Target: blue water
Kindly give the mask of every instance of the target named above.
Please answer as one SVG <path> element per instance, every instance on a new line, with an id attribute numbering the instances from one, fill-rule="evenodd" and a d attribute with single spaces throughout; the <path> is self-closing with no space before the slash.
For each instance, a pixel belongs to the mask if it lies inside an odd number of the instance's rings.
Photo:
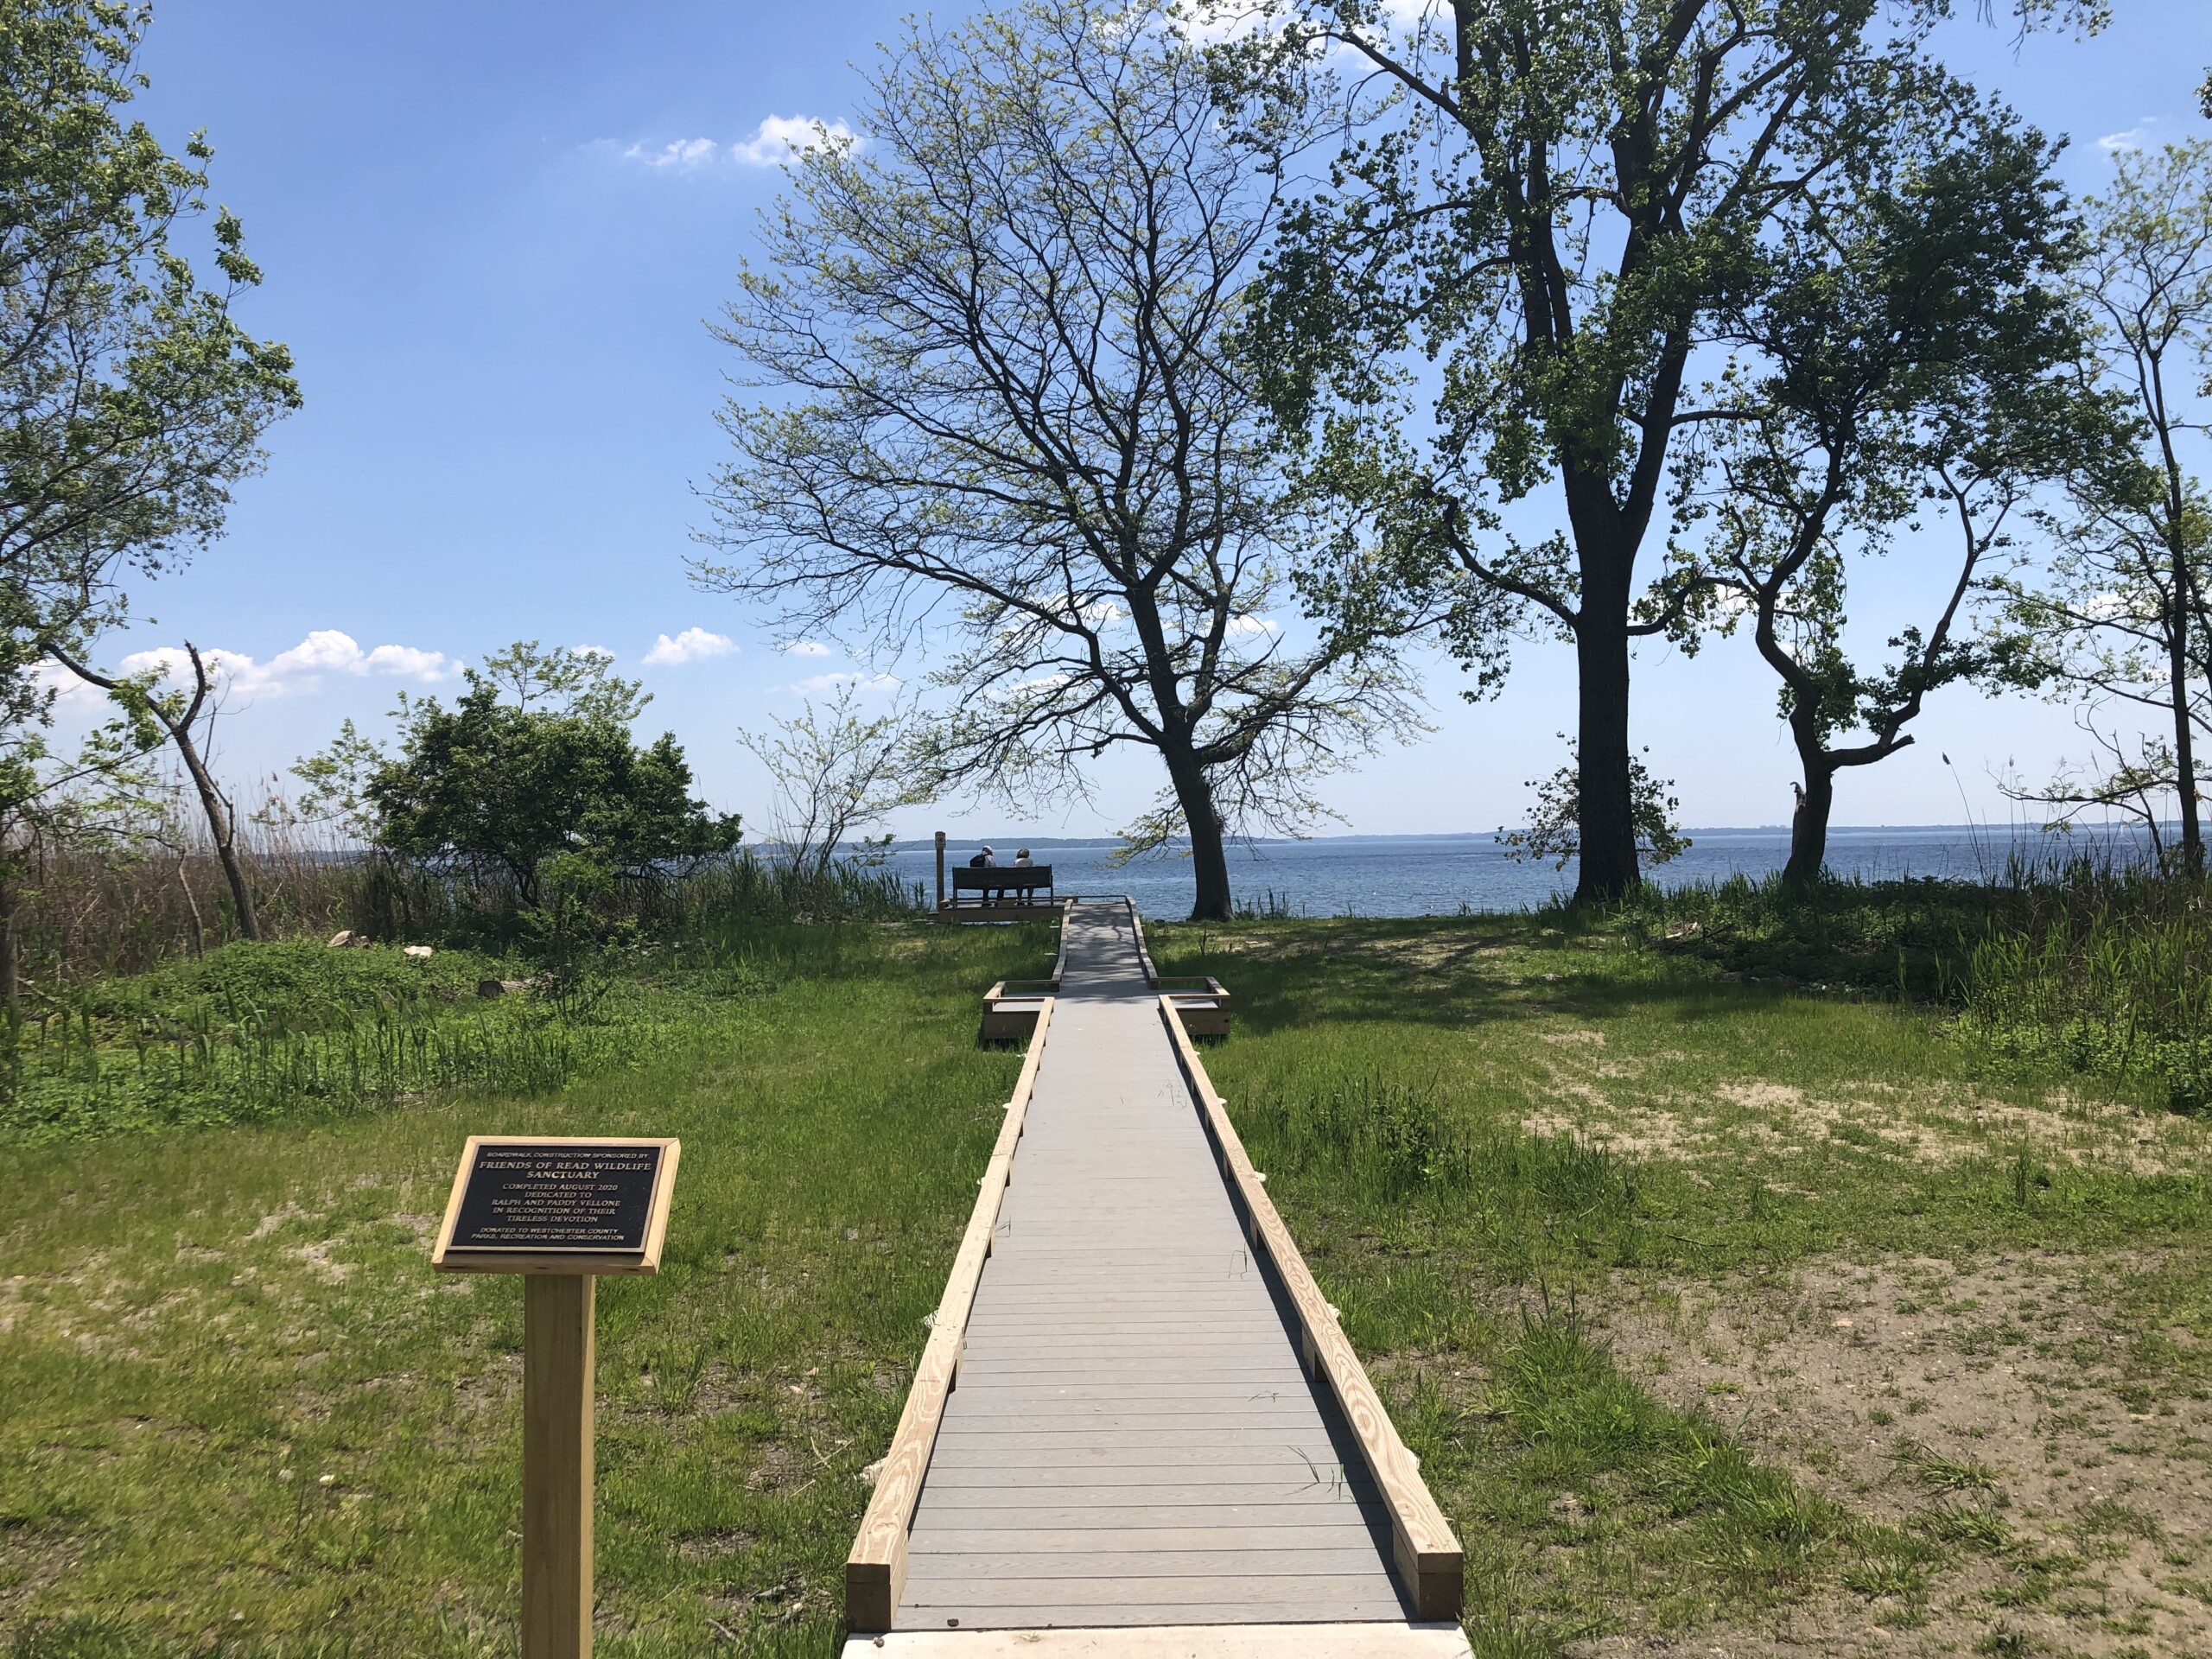
<path id="1" fill-rule="evenodd" d="M 1230 851 L 1230 875 L 1236 904 L 1266 909 L 1271 895 L 1295 915 L 1391 917 L 1533 908 L 1572 890 L 1574 871 L 1509 861 L 1491 834 L 1420 836 L 1329 836 L 1302 841 L 1269 840 Z M 2011 854 L 2043 861 L 2094 851 L 2139 856 L 2139 843 L 2125 831 L 2084 831 L 2061 837 L 2002 825 L 1847 828 L 1831 830 L 1827 863 L 1835 874 L 1878 880 L 1928 876 L 1973 880 L 2001 874 Z M 1110 840 L 1055 841 L 1031 838 L 1035 861 L 1052 864 L 1059 895 L 1131 895 L 1145 914 L 1166 918 L 1187 915 L 1193 895 L 1188 861 L 1171 856 L 1109 868 Z M 1789 838 L 1786 829 L 1693 829 L 1689 852 L 1646 874 L 1667 887 L 1777 872 L 1787 859 Z M 890 867 L 909 881 L 934 884 L 934 853 L 929 843 L 902 843 L 893 854 Z M 950 842 L 947 865 L 966 861 L 980 843 Z M 1018 841 L 994 838 L 992 844 L 1008 863 Z"/>

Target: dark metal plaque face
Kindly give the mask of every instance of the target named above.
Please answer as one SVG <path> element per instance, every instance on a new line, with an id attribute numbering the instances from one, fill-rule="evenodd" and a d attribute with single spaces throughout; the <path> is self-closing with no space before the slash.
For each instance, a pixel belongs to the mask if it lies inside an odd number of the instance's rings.
<path id="1" fill-rule="evenodd" d="M 448 1249 L 457 1251 L 617 1254 L 644 1252 L 663 1147 L 657 1145 L 578 1145 L 516 1143 L 480 1145 L 466 1184 Z"/>

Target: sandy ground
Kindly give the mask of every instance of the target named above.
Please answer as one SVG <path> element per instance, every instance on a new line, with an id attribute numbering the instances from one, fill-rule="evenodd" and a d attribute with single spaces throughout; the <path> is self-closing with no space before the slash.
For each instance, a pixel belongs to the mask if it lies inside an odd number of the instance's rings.
<path id="1" fill-rule="evenodd" d="M 1949 1532 L 1964 1565 L 1940 1575 L 1924 1606 L 1850 1596 L 1795 1608 L 1768 1630 L 1705 1631 L 1678 1644 L 1684 1653 L 2208 1655 L 2212 1644 L 2212 1402 L 2150 1390 L 2123 1366 L 2129 1340 L 2110 1319 L 2118 1279 L 2144 1264 L 2034 1255 L 1993 1258 L 1967 1272 L 1935 1261 L 1823 1265 L 1772 1278 L 1630 1287 L 1605 1319 L 1618 1361 L 1670 1402 L 1730 1421 L 1761 1457 L 1785 1467 L 1803 1484 L 1878 1521 Z M 1585 1646 L 1590 1655 L 1660 1649 L 1663 1643 L 1606 1640 Z M 2186 1346 L 2186 1331 L 2162 1334 Z"/>

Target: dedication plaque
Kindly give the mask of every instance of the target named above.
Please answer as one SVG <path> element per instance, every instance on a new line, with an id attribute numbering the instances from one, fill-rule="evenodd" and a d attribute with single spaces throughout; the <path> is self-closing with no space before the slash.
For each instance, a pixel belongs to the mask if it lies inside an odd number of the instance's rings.
<path id="1" fill-rule="evenodd" d="M 595 1273 L 652 1273 L 657 1270 L 679 1143 L 672 1140 L 477 1136 L 467 1142 L 433 1261 L 435 1267 L 454 1270 Z"/>

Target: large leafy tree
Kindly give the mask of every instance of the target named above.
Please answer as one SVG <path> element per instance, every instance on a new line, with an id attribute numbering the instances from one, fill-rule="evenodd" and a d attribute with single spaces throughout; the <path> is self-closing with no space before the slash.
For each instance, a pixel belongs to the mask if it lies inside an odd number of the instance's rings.
<path id="1" fill-rule="evenodd" d="M 937 679 L 956 709 L 918 775 L 997 791 L 1016 802 L 1065 802 L 1084 788 L 1084 767 L 1106 752 L 1149 751 L 1166 775 L 1160 805 L 1124 832 L 1138 850 L 1189 838 L 1198 917 L 1230 914 L 1225 836 L 1258 826 L 1294 827 L 1313 813 L 1312 778 L 1414 717 L 1388 624 L 1369 617 L 1361 550 L 1306 511 L 1283 480 L 1249 373 L 1226 346 L 1276 209 L 1274 185 L 1224 140 L 1204 62 L 1167 35 L 1154 7 L 1043 0 L 942 33 L 918 25 L 873 79 L 865 149 L 825 142 L 792 164 L 790 198 L 764 221 L 765 264 L 747 272 L 724 332 L 775 397 L 724 412 L 737 455 L 713 485 L 720 558 L 698 569 L 702 583 L 767 604 L 793 634 L 842 633 L 871 647 L 943 646 Z M 1317 632 L 1278 621 L 1294 554 L 1326 544 L 1344 603 Z"/>
<path id="2" fill-rule="evenodd" d="M 509 883 L 524 906 L 539 903 L 543 873 L 556 857 L 601 876 L 645 872 L 659 866 L 726 853 L 738 843 L 739 823 L 691 798 L 692 773 L 671 734 L 639 746 L 629 728 L 646 702 L 636 683 L 612 676 L 606 658 L 587 652 L 543 652 L 525 641 L 465 672 L 467 690 L 448 707 L 435 697 L 403 699 L 396 753 L 359 737 L 350 724 L 331 747 L 294 769 L 308 785 L 307 810 L 341 820 L 391 856 Z"/>
<path id="3" fill-rule="evenodd" d="M 1932 75 L 1916 107 L 1892 126 L 1883 148 L 1850 168 L 1852 187 L 1766 241 L 1743 303 L 1717 308 L 1714 331 L 1738 366 L 1700 400 L 1730 418 L 1703 424 L 1683 450 L 1681 471 L 1704 486 L 1687 498 L 1675 546 L 1681 590 L 1695 595 L 1690 620 L 1728 630 L 1747 620 L 1759 653 L 1782 681 L 1781 710 L 1797 750 L 1802 775 L 1785 880 L 1802 885 L 1821 875 L 1838 775 L 1907 748 L 1929 694 L 1962 678 L 2022 685 L 2040 677 L 2023 642 L 1975 632 L 1974 604 L 2008 568 L 2015 521 L 2039 487 L 2112 454 L 2125 431 L 2110 401 L 2079 385 L 2082 336 L 2063 281 L 2075 253 L 2070 223 L 2040 137 Z M 1847 640 L 1847 604 L 1855 566 L 1884 553 L 1910 558 L 1936 580 L 1932 618 L 1891 639 L 1891 661 L 1863 667 Z"/>
<path id="4" fill-rule="evenodd" d="M 1638 881 L 1630 720 L 1630 652 L 1637 639 L 1677 629 L 1697 590 L 1649 550 L 1684 493 L 1681 435 L 1734 413 L 1699 404 L 1700 364 L 1735 348 L 1722 327 L 1777 277 L 1766 250 L 1835 206 L 1932 84 L 1924 36 L 1950 8 L 1937 0 L 1438 0 L 1402 29 L 1403 9 L 1378 0 L 1270 0 L 1261 28 L 1219 52 L 1223 73 L 1262 118 L 1320 99 L 1338 112 L 1348 137 L 1325 186 L 1290 217 L 1264 283 L 1265 319 L 1249 334 L 1277 416 L 1309 444 L 1313 477 L 1385 524 L 1408 591 L 1435 594 L 1456 584 L 1499 596 L 1573 642 L 1578 662 L 1579 897 L 1610 899 Z M 2026 0 L 2023 25 L 2084 9 Z"/>
<path id="5" fill-rule="evenodd" d="M 210 147 L 196 134 L 176 157 L 124 112 L 144 80 L 134 65 L 149 9 L 97 0 L 0 0 L 0 674 L 17 677 L 42 657 L 82 673 L 91 638 L 124 613 L 126 580 L 168 569 L 219 532 L 233 483 L 258 467 L 263 429 L 299 401 L 286 348 L 254 339 L 232 316 L 233 299 L 259 281 L 236 218 L 206 203 Z M 175 244 L 194 220 L 204 221 L 213 247 L 213 279 L 206 282 Z M 29 804 L 0 776 L 0 817 Z M 5 709 L 11 721 L 43 720 L 40 700 Z M 197 775 L 188 723 L 179 729 L 180 752 Z M 241 899 L 241 927 L 252 935 L 251 907 Z M 211 827 L 220 842 L 227 830 L 211 806 Z M 121 685 L 111 677 L 85 673 L 96 685 Z"/>

